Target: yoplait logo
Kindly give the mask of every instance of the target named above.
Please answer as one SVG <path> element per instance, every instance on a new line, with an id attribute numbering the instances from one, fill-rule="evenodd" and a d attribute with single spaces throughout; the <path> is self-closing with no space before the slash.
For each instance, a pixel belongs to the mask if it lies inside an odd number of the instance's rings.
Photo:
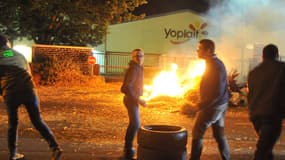
<path id="1" fill-rule="evenodd" d="M 209 25 L 206 23 L 202 23 L 199 27 L 195 27 L 195 25 L 191 24 L 188 25 L 189 29 L 179 30 L 175 30 L 171 28 L 167 29 L 168 28 L 164 28 L 165 36 L 166 39 L 170 38 L 174 38 L 176 40 L 171 40 L 169 41 L 173 44 L 180 44 L 184 43 L 188 41 L 192 38 L 198 39 L 199 38 L 203 35 L 208 35 L 208 32 L 204 29 Z"/>

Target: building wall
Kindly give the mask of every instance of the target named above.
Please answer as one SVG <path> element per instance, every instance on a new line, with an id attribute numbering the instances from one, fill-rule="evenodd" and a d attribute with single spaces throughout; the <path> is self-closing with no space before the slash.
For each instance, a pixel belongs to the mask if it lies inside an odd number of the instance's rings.
<path id="1" fill-rule="evenodd" d="M 175 13 L 171 13 L 154 17 L 147 18 L 142 20 L 132 22 L 113 25 L 110 26 L 108 35 L 104 45 L 98 47 L 98 49 L 104 52 L 104 50 L 112 52 L 129 52 L 135 48 L 143 48 L 146 53 L 169 54 L 180 54 L 191 55 L 196 49 L 196 44 L 199 39 L 209 36 L 201 32 L 206 31 L 209 26 L 204 26 L 206 27 L 201 30 L 201 24 L 206 23 L 209 25 L 206 20 L 202 17 L 188 10 L 186 11 L 182 11 Z M 189 27 L 191 24 L 194 28 L 194 30 Z"/>
<path id="2" fill-rule="evenodd" d="M 186 67 L 189 59 L 197 58 L 196 54 L 197 42 L 201 39 L 209 36 L 207 29 L 210 25 L 205 18 L 188 10 L 179 11 L 156 16 L 137 21 L 119 24 L 109 26 L 109 30 L 104 44 L 95 48 L 100 52 L 104 52 L 107 56 L 108 52 L 114 53 L 118 52 L 127 54 L 136 48 L 142 48 L 146 55 L 153 55 L 145 58 L 145 67 L 156 67 L 163 68 L 172 63 L 177 63 L 179 67 Z M 123 60 L 118 60 L 120 63 L 125 64 Z"/>

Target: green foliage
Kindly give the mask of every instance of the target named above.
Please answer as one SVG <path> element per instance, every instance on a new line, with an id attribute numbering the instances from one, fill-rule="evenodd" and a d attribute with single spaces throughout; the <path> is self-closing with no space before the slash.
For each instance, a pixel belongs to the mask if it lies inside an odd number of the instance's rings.
<path id="1" fill-rule="evenodd" d="M 38 83 L 41 85 L 54 85 L 58 81 L 60 76 L 65 73 L 69 71 L 72 72 L 72 71 L 76 71 L 76 73 L 80 73 L 80 69 L 78 65 L 75 65 L 72 61 L 68 59 L 64 60 L 65 59 L 59 59 L 55 56 L 47 57 L 49 56 L 40 56 L 42 57 L 38 57 L 33 64 L 32 69 L 33 67 L 33 73 L 39 75 L 40 79 Z"/>
<path id="2" fill-rule="evenodd" d="M 35 41 L 35 43 L 42 44 L 58 44 L 82 46 L 91 45 L 97 45 L 101 44 L 107 32 L 108 25 L 117 23 L 126 22 L 143 18 L 144 14 L 137 16 L 131 13 L 133 10 L 143 4 L 147 3 L 147 0 L 70 0 L 13 0 L 2 2 L 0 2 L 0 28 L 2 33 L 7 33 L 8 35 L 12 35 L 12 39 L 19 36 L 22 37 L 27 37 Z"/>
<path id="3" fill-rule="evenodd" d="M 236 69 L 235 69 L 228 73 L 228 87 L 230 95 L 229 106 L 233 107 L 240 106 L 246 106 L 247 104 L 247 96 L 248 92 L 247 88 L 245 84 L 240 84 L 237 79 L 240 74 Z"/>
<path id="4" fill-rule="evenodd" d="M 235 69 L 231 71 L 230 71 L 228 75 L 228 79 L 229 87 L 230 92 L 239 92 L 240 88 L 237 82 L 237 79 L 240 73 L 237 73 L 239 72 Z"/>
<path id="5" fill-rule="evenodd" d="M 8 1 L 0 1 L 0 33 L 8 33 L 10 37 L 8 38 L 12 39 L 12 40 L 21 35 L 19 25 L 20 27 L 19 16 L 19 9 L 18 11 L 19 5 L 20 5 L 18 0 L 10 0 Z"/>
<path id="6" fill-rule="evenodd" d="M 59 71 L 60 68 L 58 68 L 59 63 L 58 62 L 60 61 L 55 61 L 56 57 L 50 57 L 42 56 L 35 60 L 35 61 L 32 65 L 33 74 L 35 74 L 39 75 L 40 78 L 38 83 L 42 85 L 48 85 L 55 84 L 57 75 Z"/>

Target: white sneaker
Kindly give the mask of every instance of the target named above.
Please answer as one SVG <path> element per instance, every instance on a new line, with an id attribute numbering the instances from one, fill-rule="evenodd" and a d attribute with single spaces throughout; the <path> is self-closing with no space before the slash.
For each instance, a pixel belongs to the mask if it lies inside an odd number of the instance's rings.
<path id="1" fill-rule="evenodd" d="M 19 160 L 24 158 L 24 155 L 19 153 L 17 153 L 11 157 L 10 160 Z"/>

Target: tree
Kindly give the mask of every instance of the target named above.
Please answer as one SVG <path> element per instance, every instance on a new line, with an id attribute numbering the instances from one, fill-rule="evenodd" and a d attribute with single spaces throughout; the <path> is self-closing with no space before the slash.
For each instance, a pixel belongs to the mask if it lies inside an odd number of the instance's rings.
<path id="1" fill-rule="evenodd" d="M 0 33 L 5 33 L 10 35 L 10 39 L 12 39 L 12 40 L 19 36 L 20 36 L 19 25 L 19 15 L 17 11 L 19 6 L 17 4 L 18 1 L 16 0 L 11 0 L 9 1 L 0 1 Z"/>
<path id="2" fill-rule="evenodd" d="M 135 20 L 144 18 L 145 14 L 135 15 L 131 12 L 136 8 L 148 2 L 145 0 L 55 0 L 10 0 L 6 2 L 0 2 L 0 24 L 1 32 L 3 32 L 13 36 L 10 38 L 19 37 L 26 37 L 35 41 L 35 43 L 42 44 L 53 44 L 76 45 L 83 46 L 90 45 L 94 45 L 96 46 L 102 43 L 102 41 L 107 33 L 107 29 L 110 24 L 113 24 Z"/>

